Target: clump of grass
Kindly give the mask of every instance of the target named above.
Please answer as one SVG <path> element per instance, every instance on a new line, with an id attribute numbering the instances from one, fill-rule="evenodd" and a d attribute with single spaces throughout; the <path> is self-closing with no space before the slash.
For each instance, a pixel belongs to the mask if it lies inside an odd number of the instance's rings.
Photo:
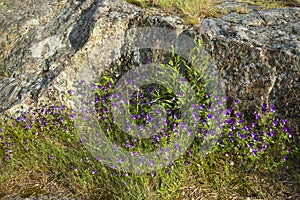
<path id="1" fill-rule="evenodd" d="M 222 2 L 222 0 L 218 1 L 206 0 L 125 0 L 128 2 L 145 8 L 152 7 L 157 7 L 165 11 L 165 12 L 178 14 L 184 17 L 186 24 L 194 24 L 194 25 L 199 23 L 201 19 L 209 17 L 218 17 L 222 15 L 227 13 L 225 10 L 217 10 L 216 5 Z M 251 4 L 260 6 L 264 9 L 271 8 L 277 8 L 289 6 L 300 6 L 300 0 L 241 0 L 238 2 L 243 2 Z M 245 7 L 237 6 L 235 11 L 239 13 L 245 14 L 250 13 Z"/>
<path id="2" fill-rule="evenodd" d="M 144 0 L 126 0 L 127 2 L 139 5 L 143 7 L 158 7 L 167 12 L 171 13 L 175 13 L 179 14 L 183 16 L 186 24 L 197 24 L 202 18 L 214 16 L 214 17 L 219 16 L 220 12 L 217 10 L 215 6 L 218 2 L 209 0 L 150 0 L 152 1 Z"/>
<path id="3" fill-rule="evenodd" d="M 240 5 L 236 6 L 235 11 L 236 12 L 242 14 L 247 14 L 251 12 L 246 8 L 246 7 Z"/>
<path id="4" fill-rule="evenodd" d="M 243 2 L 248 3 L 253 5 L 257 5 L 260 6 L 265 9 L 268 8 L 277 8 L 291 6 L 300 6 L 300 1 L 298 0 L 240 0 L 240 2 Z"/>
<path id="5" fill-rule="evenodd" d="M 2 117 L 0 123 L 0 155 L 1 161 L 0 192 L 1 198 L 17 195 L 24 197 L 65 191 L 77 198 L 94 199 L 177 199 L 200 197 L 207 198 L 259 197 L 266 198 L 275 197 L 269 194 L 265 184 L 258 185 L 256 176 L 261 172 L 277 172 L 292 165 L 293 160 L 288 158 L 292 155 L 297 155 L 298 151 L 297 146 L 291 142 L 293 137 L 286 120 L 275 119 L 274 114 L 275 110 L 274 106 L 262 105 L 261 110 L 254 113 L 255 121 L 249 124 L 245 120 L 237 98 L 231 107 L 224 110 L 222 106 L 227 104 L 227 98 L 222 98 L 212 94 L 204 87 L 207 83 L 204 73 L 197 68 L 195 63 L 189 64 L 180 57 L 172 54 L 170 62 L 163 66 L 179 72 L 183 64 L 187 70 L 184 76 L 189 82 L 197 97 L 197 104 L 195 108 L 200 115 L 193 116 L 199 120 L 193 142 L 186 152 L 176 160 L 169 163 L 166 167 L 145 173 L 127 173 L 113 169 L 103 164 L 101 158 L 92 156 L 83 144 L 84 140 L 77 132 L 76 116 L 75 111 L 64 106 L 54 106 L 38 110 L 31 108 L 21 116 L 10 116 Z M 140 126 L 153 123 L 148 114 L 150 107 L 159 104 L 166 108 L 167 112 L 166 125 L 163 131 L 148 139 L 130 136 L 116 126 L 113 121 L 111 95 L 115 86 L 115 80 L 107 76 L 102 76 L 99 81 L 90 86 L 97 96 L 89 101 L 96 106 L 93 113 L 109 139 L 115 142 L 120 147 L 137 154 L 158 149 L 173 142 L 175 135 L 176 127 L 181 121 L 179 97 L 167 88 L 159 84 L 149 84 L 145 85 L 131 95 L 129 109 L 133 120 Z M 203 143 L 208 135 L 213 134 L 209 128 L 209 123 L 213 121 L 218 122 L 221 133 L 215 146 L 204 158 L 199 156 Z M 50 189 L 48 184 L 57 186 L 56 192 Z M 69 96 L 76 95 L 75 91 L 68 91 Z M 80 84 L 85 85 L 83 79 Z M 226 117 L 220 119 L 221 114 Z M 83 118 L 78 121 L 88 119 Z"/>

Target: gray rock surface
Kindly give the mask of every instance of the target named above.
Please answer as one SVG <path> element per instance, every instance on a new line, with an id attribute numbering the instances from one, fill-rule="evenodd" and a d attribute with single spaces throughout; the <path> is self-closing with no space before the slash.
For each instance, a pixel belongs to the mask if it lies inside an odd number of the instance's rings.
<path id="1" fill-rule="evenodd" d="M 260 10 L 252 6 L 250 14 L 240 14 L 233 12 L 218 18 L 204 19 L 201 24 L 200 33 L 203 39 L 205 46 L 211 57 L 222 73 L 222 76 L 225 80 L 226 92 L 229 96 L 238 98 L 243 100 L 246 109 L 252 111 L 255 109 L 260 109 L 261 102 L 267 102 L 271 105 L 275 105 L 278 110 L 278 115 L 282 118 L 288 119 L 294 131 L 299 132 L 300 128 L 300 36 L 299 28 L 300 26 L 300 8 L 293 7 L 264 10 Z M 229 8 L 232 3 L 228 2 L 220 5 Z"/>
<path id="2" fill-rule="evenodd" d="M 249 110 L 254 110 L 263 100 L 276 105 L 281 116 L 291 121 L 295 130 L 299 132 L 299 72 L 299 8 L 285 8 L 265 10 L 260 10 L 256 7 L 233 1 L 226 1 L 217 7 L 231 12 L 235 6 L 245 6 L 250 14 L 240 14 L 232 12 L 217 19 L 213 18 L 203 20 L 199 26 L 192 27 L 184 26 L 181 19 L 164 15 L 157 10 L 144 11 L 140 8 L 120 0 L 109 1 L 91 0 L 75 1 L 60 1 L 42 2 L 22 1 L 22 7 L 10 1 L 2 1 L 0 13 L 1 32 L 0 71 L 0 112 L 8 111 L 14 113 L 25 109 L 29 106 L 41 106 L 52 103 L 59 103 L 66 102 L 66 90 L 72 89 L 77 70 L 87 67 L 105 65 L 97 58 L 91 60 L 89 55 L 95 46 L 99 44 L 112 35 L 133 27 L 157 26 L 175 29 L 189 33 L 193 37 L 201 37 L 209 54 L 222 73 L 225 80 L 228 95 L 242 99 Z M 125 42 L 123 37 L 111 47 L 119 50 Z"/>
<path id="3" fill-rule="evenodd" d="M 16 113 L 24 110 L 31 106 L 42 106 L 54 103 L 66 103 L 66 91 L 73 88 L 73 83 L 79 70 L 96 66 L 105 66 L 99 58 L 90 56 L 97 45 L 113 35 L 132 28 L 154 26 L 170 28 L 187 33 L 193 37 L 197 38 L 201 37 L 205 45 L 205 50 L 210 53 L 211 59 L 221 72 L 226 84 L 226 91 L 229 96 L 241 98 L 248 110 L 256 109 L 261 102 L 266 101 L 271 104 L 275 104 L 279 111 L 279 115 L 290 120 L 295 131 L 299 132 L 299 86 L 299 56 L 300 52 L 299 37 L 299 8 L 294 7 L 277 9 L 261 10 L 257 7 L 229 0 L 217 6 L 230 13 L 218 18 L 204 19 L 199 26 L 192 27 L 183 25 L 181 18 L 167 15 L 155 10 L 144 10 L 121 0 L 110 1 L 106 0 L 98 0 L 35 2 L 23 0 L 22 7 L 10 1 L 1 1 L 0 20 L 1 45 L 0 58 L 0 113 L 7 112 Z M 110 48 L 119 51 L 125 43 L 124 37 L 114 43 Z M 233 12 L 237 6 L 245 8 L 249 13 L 244 15 Z M 121 62 L 128 64 L 132 58 L 127 58 Z"/>
<path id="4" fill-rule="evenodd" d="M 0 28 L 1 36 L 0 79 L 0 113 L 8 109 L 12 112 L 22 111 L 29 106 L 33 106 L 61 102 L 65 100 L 65 93 L 70 87 L 79 63 L 88 65 L 89 64 L 80 62 L 86 58 L 80 58 L 88 53 L 88 48 L 91 44 L 95 45 L 95 41 L 99 42 L 118 30 L 126 29 L 127 25 L 125 20 L 120 16 L 110 17 L 114 13 L 122 13 L 129 19 L 138 11 L 129 4 L 123 6 L 124 2 L 119 2 L 118 6 L 114 1 L 100 1 L 85 0 L 81 1 L 56 1 L 42 2 L 23 1 L 23 7 L 8 1 L 3 1 L 1 6 L 0 23 L 3 24 Z M 89 45 L 83 46 L 89 41 Z"/>
<path id="5" fill-rule="evenodd" d="M 255 7 L 233 1 L 227 1 L 219 6 L 219 8 L 230 10 L 238 5 L 246 6 L 250 13 L 246 14 L 230 13 L 217 19 L 212 18 L 203 20 L 199 27 L 187 27 L 182 25 L 181 19 L 163 15 L 157 11 L 144 12 L 139 8 L 122 1 L 86 1 L 63 1 L 41 2 L 23 1 L 21 7 L 10 1 L 1 2 L 0 21 L 1 25 L 0 84 L 0 112 L 22 110 L 31 105 L 36 106 L 51 102 L 64 102 L 66 90 L 72 88 L 72 82 L 78 69 L 100 63 L 96 59 L 87 61 L 87 55 L 91 53 L 90 49 L 115 33 L 134 27 L 156 26 L 182 30 L 186 29 L 192 36 L 197 37 L 201 36 L 212 59 L 222 72 L 227 86 L 228 95 L 243 99 L 247 107 L 254 110 L 262 101 L 266 101 L 277 106 L 281 115 L 299 125 L 299 67 L 299 8 L 286 8 L 266 10 L 259 10 Z M 120 48 L 123 44 L 117 44 L 116 48 Z"/>

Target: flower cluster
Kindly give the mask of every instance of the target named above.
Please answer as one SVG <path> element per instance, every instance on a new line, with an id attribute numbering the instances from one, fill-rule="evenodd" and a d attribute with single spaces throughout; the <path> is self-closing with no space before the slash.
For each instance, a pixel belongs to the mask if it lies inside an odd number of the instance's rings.
<path id="1" fill-rule="evenodd" d="M 207 136 L 219 138 L 217 144 L 214 148 L 222 152 L 230 152 L 241 161 L 265 159 L 264 155 L 273 158 L 272 162 L 281 163 L 286 161 L 291 151 L 290 143 L 293 136 L 285 120 L 274 119 L 275 107 L 263 104 L 260 111 L 254 112 L 255 120 L 250 124 L 244 120 L 244 115 L 239 107 L 239 101 L 235 98 L 233 107 L 224 109 L 228 98 L 222 98 L 211 94 L 204 89 L 205 82 L 201 80 L 200 73 L 190 68 L 193 79 L 199 80 L 192 83 L 192 87 L 197 91 L 197 105 L 193 104 L 191 114 L 196 122 L 197 133 L 194 133 L 194 142 L 187 153 L 181 157 L 183 165 L 190 165 L 189 157 L 196 156 Z M 114 79 L 103 75 L 99 81 L 89 85 L 83 80 L 78 84 L 83 87 L 89 87 L 95 94 L 92 99 L 85 99 L 86 104 L 94 104 L 94 109 L 89 113 L 96 116 L 100 125 L 106 132 L 108 138 L 115 143 L 115 149 L 123 147 L 137 157 L 138 162 L 145 162 L 138 159 L 141 153 L 161 150 L 166 146 L 175 142 L 178 135 L 178 129 L 186 126 L 179 127 L 183 117 L 178 99 L 184 94 L 180 93 L 176 94 L 159 84 L 147 84 L 132 93 L 129 102 L 129 108 L 130 116 L 140 130 L 144 126 L 148 125 L 156 128 L 160 127 L 158 134 L 145 139 L 140 137 L 138 130 L 135 136 L 127 135 L 133 128 L 128 124 L 123 132 L 116 124 L 112 113 L 112 109 L 118 110 L 118 105 L 112 101 L 115 84 Z M 31 143 L 35 143 L 41 137 L 49 137 L 56 141 L 63 141 L 67 143 L 77 142 L 83 145 L 85 138 L 76 138 L 75 134 L 79 124 L 74 123 L 74 119 L 78 116 L 75 110 L 68 109 L 63 105 L 35 110 L 31 108 L 23 115 L 16 117 L 7 117 L 0 122 L 0 135 L 1 157 L 7 160 L 13 155 L 15 148 L 23 148 L 26 152 L 30 151 Z M 80 112 L 84 114 L 81 120 L 88 121 L 87 115 L 89 111 L 83 108 Z M 56 156 L 49 152 L 46 158 L 51 161 L 55 160 Z M 168 162 L 173 163 L 169 158 L 170 153 L 167 148 L 164 153 Z M 73 98 L 77 93 L 68 89 L 67 93 Z M 126 99 L 121 99 L 120 94 L 114 94 L 120 102 L 126 102 Z M 116 156 L 116 161 L 122 163 L 127 162 Z M 180 149 L 182 144 L 174 144 L 176 149 Z M 96 174 L 97 170 L 93 169 L 92 174 Z M 71 169 L 77 169 L 73 164 Z M 152 116 L 163 116 L 157 118 Z M 98 160 L 103 160 L 99 156 Z M 153 162 L 148 163 L 153 166 Z M 167 174 L 171 171 L 167 169 Z"/>

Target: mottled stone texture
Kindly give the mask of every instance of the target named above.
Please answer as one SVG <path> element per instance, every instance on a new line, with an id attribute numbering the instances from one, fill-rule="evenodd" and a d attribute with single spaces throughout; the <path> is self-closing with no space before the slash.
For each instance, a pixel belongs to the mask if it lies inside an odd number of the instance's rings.
<path id="1" fill-rule="evenodd" d="M 220 71 L 224 79 L 227 94 L 232 97 L 239 97 L 250 112 L 257 108 L 264 101 L 277 105 L 280 117 L 287 118 L 293 124 L 293 129 L 299 131 L 300 68 L 299 64 L 300 48 L 300 13 L 300 8 L 287 8 L 267 10 L 260 10 L 256 7 L 244 4 L 240 4 L 247 7 L 249 14 L 240 14 L 232 12 L 217 19 L 213 18 L 203 20 L 198 26 L 184 26 L 181 18 L 169 16 L 157 10 L 143 10 L 122 0 L 90 0 L 34 1 L 24 0 L 21 5 L 14 1 L 2 0 L 0 6 L 0 113 L 9 112 L 14 113 L 25 110 L 29 106 L 42 106 L 67 102 L 67 90 L 74 89 L 73 83 L 79 71 L 105 65 L 97 55 L 95 51 L 105 40 L 113 35 L 132 28 L 145 27 L 163 27 L 177 30 L 179 33 L 186 33 L 193 37 L 203 39 L 204 47 L 211 57 L 211 61 Z M 127 63 L 133 62 L 134 54 L 125 58 L 124 56 L 114 63 L 120 67 L 111 69 L 121 72 Z M 116 41 L 108 47 L 117 54 L 126 42 L 126 36 L 121 35 L 120 40 Z M 234 1 L 228 1 L 218 6 L 229 10 L 239 4 Z M 107 47 L 103 47 L 100 53 L 106 52 Z"/>
<path id="2" fill-rule="evenodd" d="M 241 99 L 245 105 L 244 108 L 249 112 L 259 109 L 262 102 L 268 103 L 271 105 L 275 105 L 278 111 L 278 116 L 288 119 L 293 128 L 293 130 L 299 132 L 300 126 L 300 37 L 299 29 L 300 25 L 300 8 L 280 8 L 282 9 L 260 10 L 253 9 L 249 14 L 242 14 L 232 13 L 225 15 L 218 19 L 206 19 L 202 21 L 200 30 L 205 46 L 211 57 L 220 70 L 225 81 L 226 89 L 226 93 L 231 97 Z"/>

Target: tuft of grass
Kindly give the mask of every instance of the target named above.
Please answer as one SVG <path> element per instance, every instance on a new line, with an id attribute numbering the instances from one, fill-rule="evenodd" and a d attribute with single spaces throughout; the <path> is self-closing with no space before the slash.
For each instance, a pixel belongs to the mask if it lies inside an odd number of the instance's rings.
<path id="1" fill-rule="evenodd" d="M 220 15 L 220 12 L 216 9 L 215 5 L 219 3 L 219 1 L 205 0 L 149 0 L 126 0 L 127 2 L 147 8 L 148 7 L 157 7 L 168 13 L 175 13 L 183 16 L 186 24 L 197 24 L 202 18 L 209 17 L 216 17 Z"/>
<path id="2" fill-rule="evenodd" d="M 249 3 L 249 4 L 261 6 L 263 9 L 276 8 L 278 8 L 290 6 L 294 6 L 299 7 L 300 5 L 300 1 L 298 0 L 240 0 L 240 2 L 242 2 Z"/>
<path id="3" fill-rule="evenodd" d="M 249 14 L 250 12 L 248 9 L 243 6 L 239 6 L 241 5 L 237 6 L 236 5 L 235 12 L 242 14 Z"/>
<path id="4" fill-rule="evenodd" d="M 226 12 L 222 10 L 217 10 L 216 5 L 224 1 L 220 0 L 218 1 L 206 0 L 126 0 L 127 2 L 146 8 L 153 7 L 157 7 L 168 13 L 177 14 L 181 15 L 185 19 L 184 24 L 190 24 L 194 25 L 199 23 L 201 19 L 209 17 L 219 17 L 222 15 L 226 14 Z M 239 0 L 239 2 L 242 2 L 260 6 L 264 9 L 273 8 L 277 8 L 291 6 L 295 6 L 300 7 L 300 0 Z M 245 14 L 250 13 L 245 7 L 237 6 L 235 11 L 239 13 Z"/>

